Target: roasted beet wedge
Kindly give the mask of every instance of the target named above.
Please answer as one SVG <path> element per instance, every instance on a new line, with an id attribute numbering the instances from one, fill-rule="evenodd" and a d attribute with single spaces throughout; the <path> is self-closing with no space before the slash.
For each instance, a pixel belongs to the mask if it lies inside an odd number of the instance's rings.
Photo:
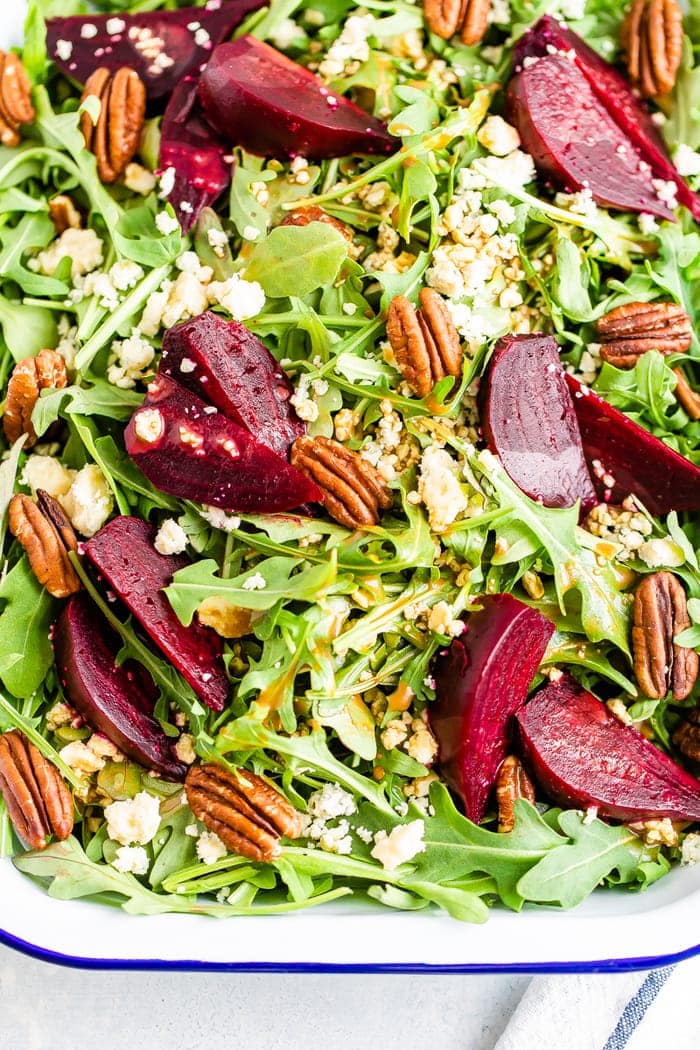
<path id="1" fill-rule="evenodd" d="M 644 161 L 649 164 L 654 177 L 676 183 L 678 201 L 692 212 L 696 220 L 700 221 L 700 197 L 691 190 L 678 173 L 669 156 L 665 145 L 645 105 L 634 94 L 629 85 L 613 66 L 604 60 L 577 35 L 551 16 L 544 16 L 517 42 L 514 58 L 516 68 L 520 68 L 525 58 L 540 58 L 554 51 L 574 53 L 575 64 L 587 79 L 593 91 L 617 124 L 634 143 Z"/>
<path id="2" fill-rule="evenodd" d="M 156 770 L 168 779 L 183 781 L 188 768 L 175 758 L 171 742 L 155 719 L 147 713 L 149 699 L 142 693 L 138 679 L 124 666 L 117 666 L 116 655 L 120 648 L 119 640 L 112 632 L 106 621 L 83 592 L 73 596 L 64 607 L 55 626 L 53 642 L 58 673 L 68 700 L 92 727 L 100 731 L 129 757 L 147 768 Z"/>
<path id="3" fill-rule="evenodd" d="M 429 707 L 430 723 L 439 745 L 439 761 L 442 774 L 463 802 L 466 816 L 477 824 L 483 819 L 498 770 L 508 752 L 511 719 L 527 698 L 528 691 L 555 627 L 539 613 L 508 594 L 501 594 L 480 599 L 483 609 L 468 616 L 466 632 L 453 640 L 448 649 L 439 654 L 433 666 L 437 701 Z"/>
<path id="4" fill-rule="evenodd" d="M 246 430 L 170 378 L 160 375 L 149 389 L 149 394 L 143 406 L 134 413 L 125 432 L 126 449 L 136 464 L 156 487 L 169 494 L 232 511 L 251 512 L 272 512 L 289 510 L 310 502 L 319 502 L 322 495 L 314 483 L 271 449 L 259 442 Z"/>
<path id="5" fill-rule="evenodd" d="M 389 154 L 401 144 L 390 135 L 383 124 L 346 99 L 336 95 L 311 73 L 268 45 L 246 35 L 216 48 L 200 79 L 199 95 L 207 118 L 221 136 L 255 154 L 276 157 L 302 155 L 312 160 L 354 154 Z"/>
<path id="6" fill-rule="evenodd" d="M 165 333 L 159 373 L 170 377 L 219 409 L 230 419 L 249 430 L 255 438 L 286 459 L 292 442 L 307 431 L 304 424 L 297 416 L 290 403 L 293 387 L 284 371 L 263 343 L 243 325 L 235 321 L 227 321 L 217 314 L 208 312 L 173 327 Z"/>
<path id="7" fill-rule="evenodd" d="M 214 47 L 231 34 L 232 30 L 251 12 L 263 6 L 265 0 L 213 0 L 204 7 L 191 7 L 170 11 L 62 17 L 50 18 L 47 23 L 47 54 L 68 77 L 83 84 L 98 65 L 114 70 L 127 66 L 136 70 L 146 85 L 148 97 L 153 99 L 169 95 L 186 75 L 199 73 L 202 65 L 208 61 Z"/>
<path id="8" fill-rule="evenodd" d="M 226 145 L 203 119 L 197 96 L 197 79 L 188 76 L 175 88 L 168 102 L 162 122 L 159 159 L 160 169 L 172 169 L 174 182 L 168 196 L 184 232 L 188 232 L 194 224 L 202 209 L 214 203 L 230 183 L 232 167 L 223 159 L 227 152 Z"/>
<path id="9" fill-rule="evenodd" d="M 582 512 L 586 513 L 596 502 L 595 490 L 586 464 L 572 399 L 565 380 L 556 342 L 551 336 L 536 335 L 506 336 L 497 343 L 480 391 L 482 425 L 491 450 L 497 454 L 510 477 L 527 495 L 549 507 L 570 507 L 580 499 Z"/>
<path id="10" fill-rule="evenodd" d="M 217 712 L 223 709 L 228 691 L 228 684 L 223 664 L 221 639 L 213 630 L 194 621 L 189 627 L 182 626 L 162 591 L 172 582 L 173 574 L 189 564 L 189 559 L 182 555 L 162 555 L 153 546 L 155 531 L 147 522 L 131 516 L 120 516 L 111 520 L 84 546 L 86 556 L 134 616 L 142 628 L 208 706 Z"/>
<path id="11" fill-rule="evenodd" d="M 530 771 L 543 790 L 558 804 L 580 808 L 595 807 L 600 815 L 625 821 L 667 817 L 678 820 L 700 820 L 700 783 L 641 735 L 638 730 L 619 721 L 602 702 L 565 673 L 560 680 L 541 689 L 516 716 L 523 753 Z"/>
<path id="12" fill-rule="evenodd" d="M 673 511 L 700 509 L 700 469 L 567 373 L 566 378 L 572 395 L 585 455 L 592 469 L 601 498 L 618 504 L 629 494 L 635 494 L 653 515 L 662 515 Z M 608 485 L 612 478 L 615 484 Z"/>
<path id="13" fill-rule="evenodd" d="M 673 213 L 657 194 L 652 182 L 652 173 L 632 140 L 618 125 L 593 90 L 588 80 L 574 61 L 556 52 L 539 58 L 534 65 L 526 65 L 512 78 L 507 91 L 507 102 L 510 119 L 518 129 L 524 147 L 531 155 L 540 172 L 568 191 L 589 188 L 596 201 L 612 208 L 651 214 L 663 219 L 674 219 Z"/>

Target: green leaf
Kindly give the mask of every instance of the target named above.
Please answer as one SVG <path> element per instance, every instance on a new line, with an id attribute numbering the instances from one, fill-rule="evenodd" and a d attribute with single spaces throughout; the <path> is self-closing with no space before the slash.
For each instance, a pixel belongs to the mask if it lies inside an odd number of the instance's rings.
<path id="1" fill-rule="evenodd" d="M 631 882 L 646 851 L 638 836 L 624 827 L 612 827 L 596 819 L 587 824 L 584 817 L 575 811 L 566 811 L 559 816 L 559 825 L 571 841 L 554 849 L 520 879 L 516 888 L 525 900 L 560 904 L 563 908 L 572 908 L 582 902 L 604 878 L 614 871 L 618 872 L 620 881 Z"/>
<path id="2" fill-rule="evenodd" d="M 23 434 L 14 442 L 8 456 L 0 464 L 0 550 L 4 549 L 4 542 L 7 525 L 7 511 L 14 492 L 15 484 L 18 468 L 19 458 L 26 440 L 27 434 Z"/>
<path id="3" fill-rule="evenodd" d="M 28 698 L 39 688 L 53 662 L 53 656 L 50 639 L 50 629 L 57 603 L 38 582 L 29 565 L 27 557 L 23 556 L 0 583 L 0 598 L 7 602 L 0 616 L 0 636 L 2 643 L 0 650 L 0 678 L 10 693 L 19 698 Z"/>
<path id="4" fill-rule="evenodd" d="M 58 338 L 57 326 L 54 313 L 48 309 L 35 306 L 30 306 L 8 299 L 0 294 L 0 323 L 5 341 L 16 363 L 29 356 L 36 356 L 42 348 L 57 346 Z"/>
<path id="5" fill-rule="evenodd" d="M 317 701 L 315 708 L 316 719 L 320 724 L 333 729 L 348 750 L 369 761 L 373 760 L 377 755 L 376 726 L 375 719 L 360 696 L 355 696 L 339 707 L 335 701 Z"/>
<path id="6" fill-rule="evenodd" d="M 23 262 L 23 257 L 33 249 L 44 248 L 56 236 L 55 227 L 45 212 L 24 215 L 14 227 L 0 227 L 0 276 L 15 281 L 26 295 L 35 296 L 66 296 L 70 288 L 64 281 L 37 273 L 27 268 Z"/>
<path id="7" fill-rule="evenodd" d="M 122 389 L 98 378 L 91 386 L 72 386 L 44 392 L 37 402 L 32 414 L 32 423 L 38 435 L 42 435 L 58 419 L 62 416 L 74 414 L 89 416 L 97 415 L 125 422 L 143 402 L 143 395 L 132 390 Z"/>
<path id="8" fill-rule="evenodd" d="M 268 297 L 302 296 L 332 283 L 347 255 L 348 245 L 342 234 L 327 223 L 313 222 L 305 226 L 287 226 L 274 228 L 269 235 L 254 248 L 245 271 L 246 280 L 259 282 Z"/>
<path id="9" fill-rule="evenodd" d="M 694 150 L 700 149 L 700 65 L 694 64 L 692 39 L 685 36 L 683 46 L 683 57 L 673 93 L 669 118 L 663 128 L 664 136 L 672 149 L 681 142 Z"/>
<path id="10" fill-rule="evenodd" d="M 156 227 L 154 207 L 143 205 L 124 212 L 112 234 L 113 244 L 122 257 L 136 262 L 150 268 L 160 267 L 173 262 L 182 253 L 182 237 L 179 229 L 164 236 Z"/>
<path id="11" fill-rule="evenodd" d="M 566 315 L 575 321 L 582 322 L 591 320 L 595 313 L 592 306 L 588 290 L 589 273 L 586 256 L 569 237 L 559 234 L 556 245 L 556 263 L 554 287 L 554 293 L 557 301 Z"/>
<path id="12" fill-rule="evenodd" d="M 270 224 L 270 216 L 269 207 L 262 207 L 251 188 L 254 182 L 268 182 L 275 179 L 275 173 L 269 170 L 249 169 L 243 164 L 235 164 L 230 190 L 229 211 L 230 217 L 240 236 L 248 240 L 256 240 L 265 235 Z M 250 236 L 255 230 L 255 237 Z"/>

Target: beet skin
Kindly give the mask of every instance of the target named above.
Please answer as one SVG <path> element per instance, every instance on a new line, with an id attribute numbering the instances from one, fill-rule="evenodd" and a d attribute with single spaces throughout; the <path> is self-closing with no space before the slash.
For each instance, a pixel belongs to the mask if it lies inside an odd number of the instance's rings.
<path id="1" fill-rule="evenodd" d="M 207 706 L 219 712 L 223 709 L 228 693 L 228 681 L 224 670 L 222 641 L 213 630 L 195 621 L 186 627 L 178 619 L 162 590 L 172 582 L 173 574 L 191 563 L 185 555 L 162 555 L 153 546 L 155 531 L 148 523 L 136 517 L 119 516 L 113 519 L 85 544 L 85 554 L 100 574 L 124 603 L 143 629 L 188 682 Z"/>
<path id="2" fill-rule="evenodd" d="M 540 690 L 516 716 L 523 754 L 529 770 L 540 786 L 559 805 L 583 809 L 595 806 L 600 816 L 629 821 L 668 817 L 674 820 L 700 820 L 700 783 L 650 742 L 635 727 L 621 723 L 600 700 L 585 690 L 567 673 Z"/>
<path id="3" fill-rule="evenodd" d="M 138 679 L 123 665 L 117 666 L 116 655 L 120 648 L 119 640 L 85 593 L 81 592 L 71 597 L 63 609 L 55 626 L 53 642 L 58 674 L 68 700 L 88 724 L 101 732 L 126 755 L 147 768 L 155 770 L 170 780 L 183 781 L 188 768 L 174 757 L 171 742 L 155 719 L 147 713 L 148 699 L 141 691 Z"/>
<path id="4" fill-rule="evenodd" d="M 466 816 L 477 824 L 483 819 L 498 769 L 508 753 L 512 717 L 526 701 L 528 690 L 554 630 L 554 625 L 538 612 L 507 593 L 480 598 L 481 609 L 468 615 L 466 631 L 435 659 L 432 672 L 435 679 L 436 701 L 429 708 L 430 724 L 439 745 L 439 762 L 441 773 L 462 801 Z"/>
<path id="5" fill-rule="evenodd" d="M 580 499 L 582 514 L 586 513 L 596 502 L 595 490 L 586 464 L 572 398 L 567 386 L 556 342 L 550 335 L 505 336 L 496 345 L 486 374 L 480 388 L 481 422 L 488 443 L 515 484 L 530 497 L 549 507 L 571 507 Z"/>

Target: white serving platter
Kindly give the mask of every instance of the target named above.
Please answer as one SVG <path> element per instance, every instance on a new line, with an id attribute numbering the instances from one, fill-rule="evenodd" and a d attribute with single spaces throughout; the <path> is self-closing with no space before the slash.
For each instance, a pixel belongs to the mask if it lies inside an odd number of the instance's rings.
<path id="1" fill-rule="evenodd" d="M 700 865 L 678 869 L 641 895 L 617 890 L 596 894 L 572 912 L 532 907 L 517 915 L 502 908 L 494 911 L 486 925 L 467 925 L 438 912 L 400 913 L 362 902 L 335 904 L 294 914 L 254 918 L 215 919 L 184 915 L 133 917 L 118 909 L 99 904 L 56 900 L 14 868 L 10 860 L 0 861 L 0 943 L 54 963 L 95 968 L 138 969 L 239 970 L 315 972 L 497 972 L 610 971 L 659 967 L 700 953 Z M 5 0 L 0 28 L 0 48 L 21 43 L 25 0 Z"/>

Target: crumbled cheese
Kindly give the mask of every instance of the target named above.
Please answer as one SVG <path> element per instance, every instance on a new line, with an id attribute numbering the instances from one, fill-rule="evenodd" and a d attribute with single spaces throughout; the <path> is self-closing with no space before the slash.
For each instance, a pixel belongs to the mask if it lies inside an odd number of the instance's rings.
<path id="1" fill-rule="evenodd" d="M 76 471 L 65 468 L 57 458 L 48 455 L 32 454 L 27 457 L 20 480 L 24 484 L 31 488 L 33 492 L 42 489 L 55 499 L 65 495 L 70 489 L 76 475 Z"/>
<path id="2" fill-rule="evenodd" d="M 700 832 L 694 832 L 685 836 L 681 848 L 681 864 L 686 865 L 700 863 Z"/>
<path id="3" fill-rule="evenodd" d="M 381 742 L 383 747 L 388 751 L 393 750 L 399 747 L 406 741 L 408 734 L 408 730 L 406 725 L 401 719 L 393 719 L 387 723 L 381 734 Z"/>
<path id="4" fill-rule="evenodd" d="M 233 319 L 239 321 L 244 321 L 259 314 L 265 305 L 265 295 L 261 285 L 255 281 L 246 281 L 239 274 L 235 274 L 224 282 L 213 282 L 208 286 L 209 302 L 217 303 L 227 310 Z"/>
<path id="5" fill-rule="evenodd" d="M 153 346 L 142 337 L 138 329 L 132 329 L 131 336 L 124 340 L 117 340 L 112 343 L 112 351 L 111 362 L 108 367 L 107 375 L 109 382 L 118 387 L 126 389 L 132 388 L 136 382 L 144 380 L 144 373 L 152 364 L 155 352 Z"/>
<path id="6" fill-rule="evenodd" d="M 100 771 L 105 766 L 105 759 L 97 755 L 83 741 L 77 740 L 65 745 L 59 753 L 60 758 L 72 769 L 79 773 L 90 774 Z"/>
<path id="7" fill-rule="evenodd" d="M 299 45 L 306 39 L 306 35 L 303 29 L 296 24 L 291 18 L 287 17 L 282 19 L 276 24 L 275 28 L 268 38 L 275 48 L 283 51 L 289 49 L 295 44 Z"/>
<path id="8" fill-rule="evenodd" d="M 109 838 L 126 846 L 133 844 L 145 845 L 153 839 L 160 824 L 160 804 L 159 799 L 142 790 L 131 799 L 113 801 L 104 808 L 104 815 L 107 822 L 107 833 Z"/>
<path id="9" fill-rule="evenodd" d="M 155 223 L 158 230 L 163 236 L 169 235 L 179 230 L 180 226 L 179 222 L 176 217 L 166 211 L 158 212 L 155 218 Z"/>
<path id="10" fill-rule="evenodd" d="M 131 162 L 126 167 L 123 179 L 125 186 L 133 192 L 145 196 L 151 193 L 155 188 L 157 180 L 154 174 L 146 168 L 135 162 Z"/>
<path id="11" fill-rule="evenodd" d="M 69 61 L 72 55 L 73 49 L 73 45 L 72 41 L 61 39 L 57 39 L 55 47 L 55 51 L 56 57 L 63 61 Z"/>
<path id="12" fill-rule="evenodd" d="M 105 24 L 106 32 L 111 36 L 117 36 L 122 33 L 123 33 L 126 28 L 126 23 L 121 17 L 112 17 L 107 19 Z"/>
<path id="13" fill-rule="evenodd" d="M 197 757 L 195 746 L 195 739 L 192 734 L 182 733 L 174 746 L 174 752 L 179 761 L 187 765 L 192 765 L 195 761 Z"/>
<path id="14" fill-rule="evenodd" d="M 54 732 L 58 729 L 71 724 L 75 715 L 69 706 L 63 702 L 56 702 L 45 715 L 45 726 L 48 731 Z"/>
<path id="15" fill-rule="evenodd" d="M 652 819 L 641 823 L 639 827 L 645 843 L 650 846 L 657 845 L 665 845 L 671 847 L 678 845 L 678 833 L 669 817 L 662 819 Z"/>
<path id="16" fill-rule="evenodd" d="M 519 148 L 521 141 L 517 130 L 500 116 L 492 115 L 487 118 L 477 133 L 477 138 L 480 144 L 492 154 L 501 157 L 506 156 Z"/>
<path id="17" fill-rule="evenodd" d="M 505 157 L 489 156 L 478 161 L 480 168 L 485 171 L 487 178 L 491 179 L 498 184 L 502 184 L 507 187 L 520 188 L 534 181 L 536 177 L 535 165 L 530 155 L 516 148 Z"/>
<path id="18" fill-rule="evenodd" d="M 107 482 L 99 467 L 94 464 L 86 464 L 76 475 L 67 493 L 60 497 L 60 502 L 75 529 L 84 536 L 93 536 L 102 526 L 112 512 L 113 506 L 113 499 Z"/>
<path id="19" fill-rule="evenodd" d="M 157 409 L 147 408 L 138 412 L 134 418 L 134 431 L 137 438 L 145 443 L 151 444 L 159 440 L 164 431 L 164 421 L 161 412 Z"/>
<path id="20" fill-rule="evenodd" d="M 212 507 L 207 507 L 200 512 L 202 517 L 213 527 L 226 533 L 230 533 L 240 528 L 241 522 L 240 517 L 228 513 L 220 508 Z"/>
<path id="21" fill-rule="evenodd" d="M 168 298 L 161 316 L 161 324 L 163 328 L 170 328 L 179 322 L 188 318 L 198 316 L 207 310 L 208 304 L 207 288 L 202 284 L 196 275 L 183 270 L 178 275 L 169 290 Z"/>
<path id="22" fill-rule="evenodd" d="M 128 873 L 136 875 L 144 875 L 148 872 L 149 864 L 149 859 L 146 850 L 141 846 L 134 846 L 122 845 L 117 849 L 112 865 L 115 869 L 123 873 Z"/>
<path id="23" fill-rule="evenodd" d="M 416 820 L 396 827 L 388 834 L 384 831 L 377 832 L 374 837 L 374 846 L 371 851 L 371 855 L 380 862 L 385 870 L 392 871 L 410 860 L 425 849 L 423 838 L 425 830 L 425 822 L 421 819 Z"/>
<path id="24" fill-rule="evenodd" d="M 311 395 L 311 384 L 309 378 L 306 373 L 303 373 L 295 390 L 290 399 L 290 403 L 294 408 L 299 418 L 307 422 L 314 422 L 318 419 L 319 411 L 318 405 Z"/>
<path id="25" fill-rule="evenodd" d="M 338 441 L 343 442 L 348 440 L 352 437 L 353 431 L 360 421 L 357 413 L 350 409 L 343 408 L 334 416 L 334 429 L 335 437 Z"/>
<path id="26" fill-rule="evenodd" d="M 118 291 L 113 284 L 108 273 L 100 272 L 94 272 L 87 276 L 82 286 L 82 292 L 83 296 L 94 296 L 99 302 L 100 306 L 112 312 L 118 306 L 120 299 Z"/>
<path id="27" fill-rule="evenodd" d="M 656 179 L 652 179 L 652 185 L 659 199 L 670 208 L 673 209 L 677 206 L 677 196 L 678 188 L 675 182 L 671 180 Z"/>
<path id="28" fill-rule="evenodd" d="M 675 166 L 680 175 L 687 177 L 692 177 L 700 175 L 700 152 L 693 151 L 688 145 L 682 143 L 677 146 L 674 156 Z"/>
<path id="29" fill-rule="evenodd" d="M 315 818 L 323 820 L 329 820 L 344 816 L 352 816 L 356 811 L 356 804 L 353 795 L 336 783 L 325 783 L 322 788 L 311 795 L 307 802 L 307 811 Z"/>
<path id="30" fill-rule="evenodd" d="M 335 827 L 326 827 L 318 838 L 319 845 L 324 851 L 341 855 L 349 855 L 352 851 L 352 840 L 348 821 L 341 819 Z"/>
<path id="31" fill-rule="evenodd" d="M 586 0 L 561 0 L 560 5 L 560 13 L 565 19 L 578 20 L 583 19 L 585 12 Z"/>
<path id="32" fill-rule="evenodd" d="M 267 582 L 262 574 L 257 572 L 241 583 L 241 588 L 246 591 L 261 590 L 266 588 Z"/>
<path id="33" fill-rule="evenodd" d="M 671 568 L 683 565 L 685 561 L 685 556 L 679 545 L 667 538 L 653 538 L 643 543 L 637 550 L 637 556 L 650 568 L 667 567 Z"/>
<path id="34" fill-rule="evenodd" d="M 124 757 L 117 747 L 102 733 L 96 732 L 87 740 L 86 745 L 88 748 L 96 757 L 104 759 L 111 759 L 115 761 L 122 761 Z"/>
<path id="35" fill-rule="evenodd" d="M 425 766 L 431 766 L 437 757 L 438 747 L 437 741 L 428 727 L 424 724 L 411 735 L 408 740 L 405 748 L 410 757 Z"/>
<path id="36" fill-rule="evenodd" d="M 368 39 L 374 30 L 375 22 L 374 16 L 368 15 L 353 15 L 347 19 L 340 35 L 331 45 L 319 67 L 318 73 L 324 78 L 330 80 L 356 71 L 357 64 L 366 62 L 369 58 L 370 50 Z"/>
<path id="37" fill-rule="evenodd" d="M 74 279 L 97 269 L 103 261 L 103 242 L 92 229 L 78 229 L 69 227 L 45 249 L 37 254 L 36 259 L 40 272 L 52 277 L 63 258 L 71 258 L 71 275 Z"/>
<path id="38" fill-rule="evenodd" d="M 641 213 L 638 217 L 638 225 L 641 233 L 645 236 L 649 236 L 655 234 L 659 229 L 659 224 L 655 217 L 648 213 Z"/>
<path id="39" fill-rule="evenodd" d="M 185 251 L 176 259 L 176 266 L 178 270 L 189 273 L 194 275 L 200 283 L 205 284 L 209 282 L 213 276 L 213 271 L 211 267 L 202 264 L 196 253 L 192 251 Z"/>
<path id="40" fill-rule="evenodd" d="M 134 287 L 144 275 L 144 271 L 138 263 L 128 260 L 123 260 L 114 264 L 109 271 L 109 278 L 115 288 L 119 291 L 125 291 Z"/>
<path id="41" fill-rule="evenodd" d="M 213 227 L 207 231 L 207 240 L 215 255 L 220 258 L 225 258 L 225 250 L 228 245 L 228 237 L 224 231 Z"/>
<path id="42" fill-rule="evenodd" d="M 226 847 L 216 833 L 209 831 L 203 831 L 197 840 L 196 849 L 197 855 L 200 861 L 207 865 L 212 865 L 225 856 L 228 852 Z"/>
<path id="43" fill-rule="evenodd" d="M 431 529 L 436 533 L 444 532 L 468 506 L 468 500 L 458 480 L 458 466 L 444 449 L 430 445 L 424 452 L 421 460 L 418 493 L 428 512 Z"/>
<path id="44" fill-rule="evenodd" d="M 449 637 L 456 637 L 464 632 L 466 625 L 462 620 L 454 616 L 450 605 L 445 601 L 440 601 L 431 608 L 428 617 L 428 629 L 434 632 Z"/>
<path id="45" fill-rule="evenodd" d="M 180 524 L 175 519 L 169 518 L 163 521 L 156 535 L 154 542 L 154 547 L 160 554 L 167 555 L 179 554 L 185 551 L 188 542 L 186 533 Z"/>
<path id="46" fill-rule="evenodd" d="M 619 698 L 612 698 L 605 703 L 609 711 L 624 725 L 632 725 L 633 721 L 624 702 Z"/>
<path id="47" fill-rule="evenodd" d="M 171 194 L 175 186 L 176 174 L 176 170 L 174 166 L 170 166 L 159 173 L 159 197 L 164 200 Z"/>

